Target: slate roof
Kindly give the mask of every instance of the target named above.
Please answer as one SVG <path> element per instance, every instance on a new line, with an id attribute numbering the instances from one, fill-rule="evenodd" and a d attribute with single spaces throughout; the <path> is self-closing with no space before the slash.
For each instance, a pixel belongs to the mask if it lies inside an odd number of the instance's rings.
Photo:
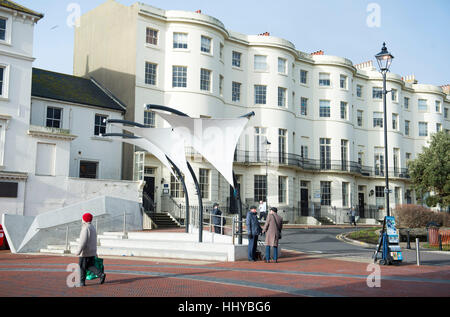
<path id="1" fill-rule="evenodd" d="M 42 14 L 27 8 L 12 1 L 8 0 L 0 0 L 0 6 L 26 13 L 40 18 L 42 18 L 45 16 Z"/>
<path id="2" fill-rule="evenodd" d="M 102 87 L 92 79 L 88 79 L 71 75 L 63 74 L 36 68 L 33 68 L 32 79 L 32 96 L 79 104 L 84 105 L 125 112 L 125 106 L 122 102 L 112 95 L 109 91 Z"/>

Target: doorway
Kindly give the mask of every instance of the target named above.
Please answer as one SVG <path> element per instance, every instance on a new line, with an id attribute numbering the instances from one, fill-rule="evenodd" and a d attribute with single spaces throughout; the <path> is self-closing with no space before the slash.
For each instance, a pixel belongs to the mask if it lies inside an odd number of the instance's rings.
<path id="1" fill-rule="evenodd" d="M 309 193 L 308 188 L 301 188 L 301 207 L 300 205 L 301 211 L 301 215 L 304 216 L 309 216 L 309 208 L 308 199 Z"/>
<path id="2" fill-rule="evenodd" d="M 156 212 L 155 211 L 155 177 L 150 176 L 146 176 L 145 178 L 144 176 L 145 185 L 143 189 L 144 204 L 144 208 L 148 211 Z"/>
<path id="3" fill-rule="evenodd" d="M 359 210 L 358 211 L 360 218 L 366 218 L 365 215 L 365 194 L 363 193 L 358 193 L 358 206 Z"/>

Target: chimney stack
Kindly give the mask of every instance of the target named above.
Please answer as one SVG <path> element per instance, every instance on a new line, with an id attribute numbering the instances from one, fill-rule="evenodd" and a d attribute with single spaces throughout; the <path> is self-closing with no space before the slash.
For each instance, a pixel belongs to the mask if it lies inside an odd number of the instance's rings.
<path id="1" fill-rule="evenodd" d="M 324 55 L 324 51 L 322 50 L 317 51 L 310 54 L 312 55 Z"/>
<path id="2" fill-rule="evenodd" d="M 200 14 L 202 13 L 201 10 L 197 10 L 197 11 L 194 12 Z"/>
<path id="3" fill-rule="evenodd" d="M 441 87 L 445 94 L 446 93 L 448 95 L 450 95 L 450 84 L 445 85 L 441 86 Z"/>
<path id="4" fill-rule="evenodd" d="M 270 33 L 269 32 L 266 32 L 259 34 L 259 36 L 270 36 Z"/>
<path id="5" fill-rule="evenodd" d="M 373 63 L 373 61 L 371 60 L 369 61 L 368 61 L 358 64 L 354 65 L 354 67 L 360 70 L 367 69 L 372 69 L 374 68 Z"/>
<path id="6" fill-rule="evenodd" d="M 402 77 L 402 80 L 406 82 L 406 83 L 417 84 L 418 82 L 418 80 L 416 80 L 415 75 L 408 75 L 404 77 Z"/>

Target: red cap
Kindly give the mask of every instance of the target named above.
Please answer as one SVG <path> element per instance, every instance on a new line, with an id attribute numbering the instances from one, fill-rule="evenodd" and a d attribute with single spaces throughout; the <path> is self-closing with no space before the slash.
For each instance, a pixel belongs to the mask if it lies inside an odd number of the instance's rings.
<path id="1" fill-rule="evenodd" d="M 91 222 L 93 218 L 92 214 L 88 213 L 85 213 L 82 218 L 84 222 L 90 223 Z"/>

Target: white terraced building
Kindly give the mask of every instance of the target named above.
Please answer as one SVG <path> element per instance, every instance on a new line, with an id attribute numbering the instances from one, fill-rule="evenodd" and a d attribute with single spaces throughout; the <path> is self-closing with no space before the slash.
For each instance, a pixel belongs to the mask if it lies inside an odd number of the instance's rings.
<path id="1" fill-rule="evenodd" d="M 255 113 L 237 147 L 234 171 L 238 177 L 244 206 L 255 204 L 266 197 L 269 205 L 279 207 L 282 217 L 292 222 L 308 221 L 303 216 L 327 216 L 336 222 L 345 222 L 344 211 L 352 205 L 358 206 L 361 218 L 381 218 L 384 212 L 384 173 L 390 173 L 391 208 L 398 204 L 417 202 L 406 168 L 406 161 L 415 159 L 435 131 L 450 129 L 448 110 L 450 106 L 449 86 L 440 87 L 418 83 L 413 76 L 404 77 L 390 72 L 387 77 L 388 101 L 387 122 L 383 122 L 382 77 L 371 61 L 356 65 L 346 58 L 325 55 L 322 50 L 311 54 L 299 51 L 290 41 L 265 34 L 245 35 L 228 30 L 218 19 L 196 12 L 163 10 L 141 3 L 126 6 L 110 0 L 81 16 L 81 26 L 75 30 L 74 75 L 93 77 L 127 105 L 126 119 L 159 127 L 168 125 L 144 107 L 149 104 L 164 105 L 181 111 L 192 117 L 235 118 L 251 111 Z M 125 146 L 123 173 L 124 178 L 144 178 L 150 184 L 145 189 L 155 202 L 157 210 L 182 213 L 175 203 L 184 204 L 182 187 L 153 156 Z M 209 206 L 218 201 L 224 209 L 236 209 L 230 201 L 230 187 L 214 168 L 188 149 L 187 154 L 200 182 L 204 205 Z M 383 124 L 388 128 L 389 171 L 385 171 Z M 194 188 L 189 188 L 191 205 L 197 203 Z"/>

